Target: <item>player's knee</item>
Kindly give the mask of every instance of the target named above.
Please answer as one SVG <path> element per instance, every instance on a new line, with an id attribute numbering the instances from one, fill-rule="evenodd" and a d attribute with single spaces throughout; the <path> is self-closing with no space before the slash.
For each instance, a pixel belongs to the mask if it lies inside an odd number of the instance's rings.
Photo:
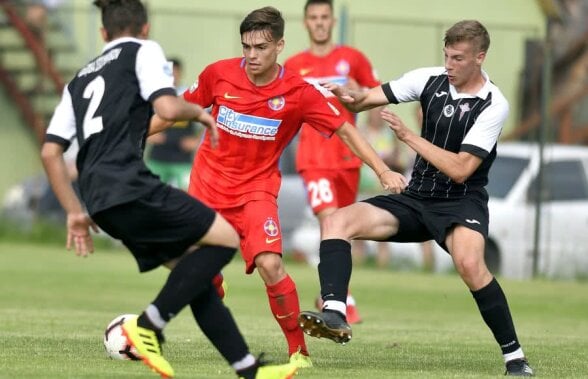
<path id="1" fill-rule="evenodd" d="M 345 234 L 345 225 L 347 225 L 347 221 L 343 212 L 337 211 L 325 217 L 322 221 L 321 226 L 321 230 L 323 235 L 338 235 L 343 237 Z"/>
<path id="2" fill-rule="evenodd" d="M 486 267 L 483 260 L 473 254 L 470 256 L 465 256 L 460 259 L 455 261 L 455 265 L 458 272 L 464 281 L 469 284 L 474 283 L 484 276 L 487 271 Z"/>
<path id="3" fill-rule="evenodd" d="M 282 279 L 285 275 L 285 271 L 281 257 L 279 254 L 271 253 L 268 252 L 257 255 L 255 259 L 255 263 L 258 271 L 265 283 L 271 284 L 275 283 Z"/>

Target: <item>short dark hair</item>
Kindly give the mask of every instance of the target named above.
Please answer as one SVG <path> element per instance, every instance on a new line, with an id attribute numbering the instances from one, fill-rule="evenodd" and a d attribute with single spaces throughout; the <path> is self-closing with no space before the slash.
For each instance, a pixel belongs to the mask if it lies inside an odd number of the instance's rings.
<path id="1" fill-rule="evenodd" d="M 240 25 L 240 33 L 241 37 L 245 33 L 253 31 L 258 31 L 269 32 L 273 40 L 278 41 L 283 37 L 284 33 L 285 23 L 280 11 L 274 7 L 268 6 L 253 11 L 244 18 Z"/>
<path id="2" fill-rule="evenodd" d="M 306 12 L 309 6 L 314 5 L 324 5 L 322 4 L 329 5 L 332 11 L 333 7 L 333 0 L 307 0 L 305 5 L 304 8 L 304 12 L 306 15 Z"/>
<path id="3" fill-rule="evenodd" d="M 140 0 L 95 0 L 93 4 L 100 9 L 102 14 L 102 23 L 108 38 L 110 40 L 128 32 L 133 36 L 138 36 L 144 25 L 148 22 L 146 9 Z"/>
<path id="4" fill-rule="evenodd" d="M 444 40 L 445 46 L 446 46 L 461 42 L 471 42 L 478 51 L 488 52 L 487 51 L 490 45 L 490 39 L 489 34 L 485 27 L 479 22 L 475 20 L 462 20 L 451 27 L 446 31 Z"/>

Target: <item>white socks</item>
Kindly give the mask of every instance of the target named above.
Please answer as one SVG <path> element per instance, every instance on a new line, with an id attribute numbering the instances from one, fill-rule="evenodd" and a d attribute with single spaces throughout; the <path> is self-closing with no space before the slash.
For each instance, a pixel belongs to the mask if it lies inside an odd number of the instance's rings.
<path id="1" fill-rule="evenodd" d="M 521 347 L 515 351 L 507 354 L 503 354 L 503 356 L 505 363 L 514 359 L 521 359 L 525 357 L 525 356 Z"/>
<path id="2" fill-rule="evenodd" d="M 322 310 L 327 310 L 336 311 L 346 316 L 346 305 L 344 302 L 332 300 L 328 300 L 324 302 Z"/>

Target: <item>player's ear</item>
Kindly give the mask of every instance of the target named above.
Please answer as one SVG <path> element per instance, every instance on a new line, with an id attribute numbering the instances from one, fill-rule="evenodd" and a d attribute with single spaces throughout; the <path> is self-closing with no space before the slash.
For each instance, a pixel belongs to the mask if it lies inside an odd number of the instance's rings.
<path id="1" fill-rule="evenodd" d="M 486 52 L 482 51 L 481 51 L 477 53 L 476 58 L 476 62 L 480 67 L 484 61 L 486 56 Z"/>
<path id="2" fill-rule="evenodd" d="M 277 53 L 280 54 L 283 50 L 285 45 L 285 41 L 284 38 L 281 38 L 277 43 Z"/>
<path id="3" fill-rule="evenodd" d="M 150 25 L 148 22 L 141 27 L 140 35 L 139 33 L 139 38 L 143 39 L 147 39 L 149 34 L 150 29 Z"/>
<path id="4" fill-rule="evenodd" d="M 108 33 L 104 27 L 101 27 L 100 29 L 100 33 L 102 38 L 105 42 L 109 42 L 109 40 Z"/>

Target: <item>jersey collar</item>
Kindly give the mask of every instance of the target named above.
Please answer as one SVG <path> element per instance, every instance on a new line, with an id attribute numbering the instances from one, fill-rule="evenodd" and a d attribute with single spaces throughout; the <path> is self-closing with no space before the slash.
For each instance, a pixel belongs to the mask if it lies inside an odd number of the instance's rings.
<path id="1" fill-rule="evenodd" d="M 485 100 L 491 92 L 491 82 L 487 73 L 482 69 L 482 75 L 485 80 L 483 87 L 475 94 L 462 93 L 458 93 L 453 85 L 449 84 L 450 92 L 453 99 L 478 97 Z"/>
<path id="2" fill-rule="evenodd" d="M 109 42 L 103 47 L 102 52 L 104 52 L 119 44 L 126 42 L 134 42 L 141 43 L 144 41 L 134 37 L 120 37 Z"/>

